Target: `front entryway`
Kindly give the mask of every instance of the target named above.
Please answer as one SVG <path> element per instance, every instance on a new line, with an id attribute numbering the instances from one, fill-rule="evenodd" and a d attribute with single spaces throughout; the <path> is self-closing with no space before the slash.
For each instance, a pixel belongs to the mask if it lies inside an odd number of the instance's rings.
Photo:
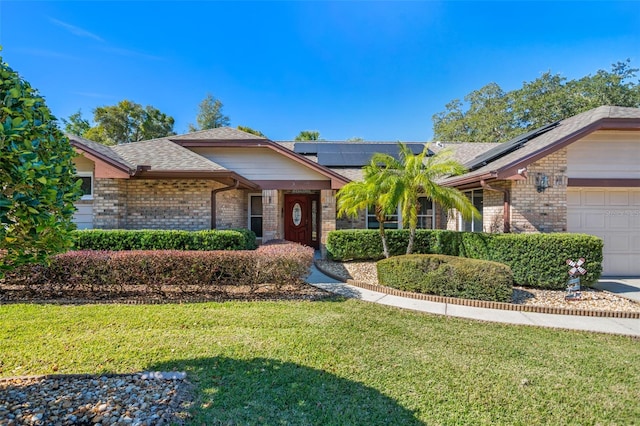
<path id="1" fill-rule="evenodd" d="M 319 234 L 320 214 L 319 207 L 319 194 L 285 194 L 284 219 L 285 221 L 284 232 L 286 240 L 300 243 L 318 249 L 320 237 Z"/>

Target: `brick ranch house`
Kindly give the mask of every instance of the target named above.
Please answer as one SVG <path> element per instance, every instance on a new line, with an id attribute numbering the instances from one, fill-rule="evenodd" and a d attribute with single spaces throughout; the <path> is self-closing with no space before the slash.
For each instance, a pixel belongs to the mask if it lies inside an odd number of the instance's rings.
<path id="1" fill-rule="evenodd" d="M 335 229 L 378 228 L 375 218 L 364 211 L 358 219 L 336 218 L 336 192 L 349 181 L 361 179 L 362 169 L 374 152 L 398 153 L 396 142 L 276 142 L 231 128 L 219 128 L 187 134 L 109 147 L 71 135 L 71 143 L 80 155 L 75 160 L 79 176 L 83 181 L 84 198 L 78 202 L 75 220 L 79 228 L 126 229 L 219 229 L 247 227 L 255 231 L 261 241 L 283 238 L 323 249 L 328 232 Z M 469 222 L 462 220 L 456 212 L 445 212 L 423 197 L 419 220 L 419 227 L 488 232 L 575 232 L 597 235 L 605 240 L 604 275 L 640 276 L 640 109 L 603 106 L 546 126 L 502 144 L 480 143 L 436 143 L 429 145 L 432 153 L 447 148 L 469 169 L 468 173 L 441 182 L 464 191 L 483 216 Z M 402 228 L 402 218 L 399 212 L 390 218 L 389 227 Z M 424 149 L 424 143 L 410 143 L 415 153 Z"/>

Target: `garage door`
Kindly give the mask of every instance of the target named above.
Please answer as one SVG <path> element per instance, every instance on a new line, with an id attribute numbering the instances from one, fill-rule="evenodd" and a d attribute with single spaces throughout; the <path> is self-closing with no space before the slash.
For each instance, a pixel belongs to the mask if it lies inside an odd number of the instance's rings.
<path id="1" fill-rule="evenodd" d="M 76 225 L 78 229 L 93 229 L 93 207 L 92 203 L 84 203 L 78 202 L 75 206 L 77 209 L 73 216 L 73 221 Z"/>
<path id="2" fill-rule="evenodd" d="M 603 239 L 604 245 L 603 275 L 612 276 L 640 276 L 640 188 L 569 188 L 567 196 L 567 231 L 595 235 Z"/>

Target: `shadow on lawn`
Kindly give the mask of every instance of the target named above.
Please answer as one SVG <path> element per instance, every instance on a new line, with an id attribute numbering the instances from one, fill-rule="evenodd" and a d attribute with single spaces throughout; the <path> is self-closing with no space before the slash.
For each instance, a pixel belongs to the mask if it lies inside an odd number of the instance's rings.
<path id="1" fill-rule="evenodd" d="M 177 369 L 186 371 L 188 379 L 195 385 L 196 391 L 193 416 L 194 424 L 220 425 L 243 424 L 340 425 L 421 425 L 412 412 L 377 390 L 323 371 L 291 363 L 262 358 L 240 360 L 223 357 L 182 360 L 150 366 L 150 370 L 168 371 Z"/>

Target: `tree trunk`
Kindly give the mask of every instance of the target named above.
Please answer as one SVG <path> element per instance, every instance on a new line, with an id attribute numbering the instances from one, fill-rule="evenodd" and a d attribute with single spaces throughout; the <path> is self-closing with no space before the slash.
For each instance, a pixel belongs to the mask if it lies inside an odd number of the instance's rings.
<path id="1" fill-rule="evenodd" d="M 416 231 L 416 228 L 414 227 L 410 227 L 409 239 L 407 247 L 406 254 L 412 254 L 414 243 Z"/>
<path id="2" fill-rule="evenodd" d="M 389 258 L 389 252 L 386 237 L 384 225 L 384 221 L 383 220 L 379 220 L 379 232 L 381 237 L 383 248 L 383 253 L 385 257 L 385 258 Z"/>

